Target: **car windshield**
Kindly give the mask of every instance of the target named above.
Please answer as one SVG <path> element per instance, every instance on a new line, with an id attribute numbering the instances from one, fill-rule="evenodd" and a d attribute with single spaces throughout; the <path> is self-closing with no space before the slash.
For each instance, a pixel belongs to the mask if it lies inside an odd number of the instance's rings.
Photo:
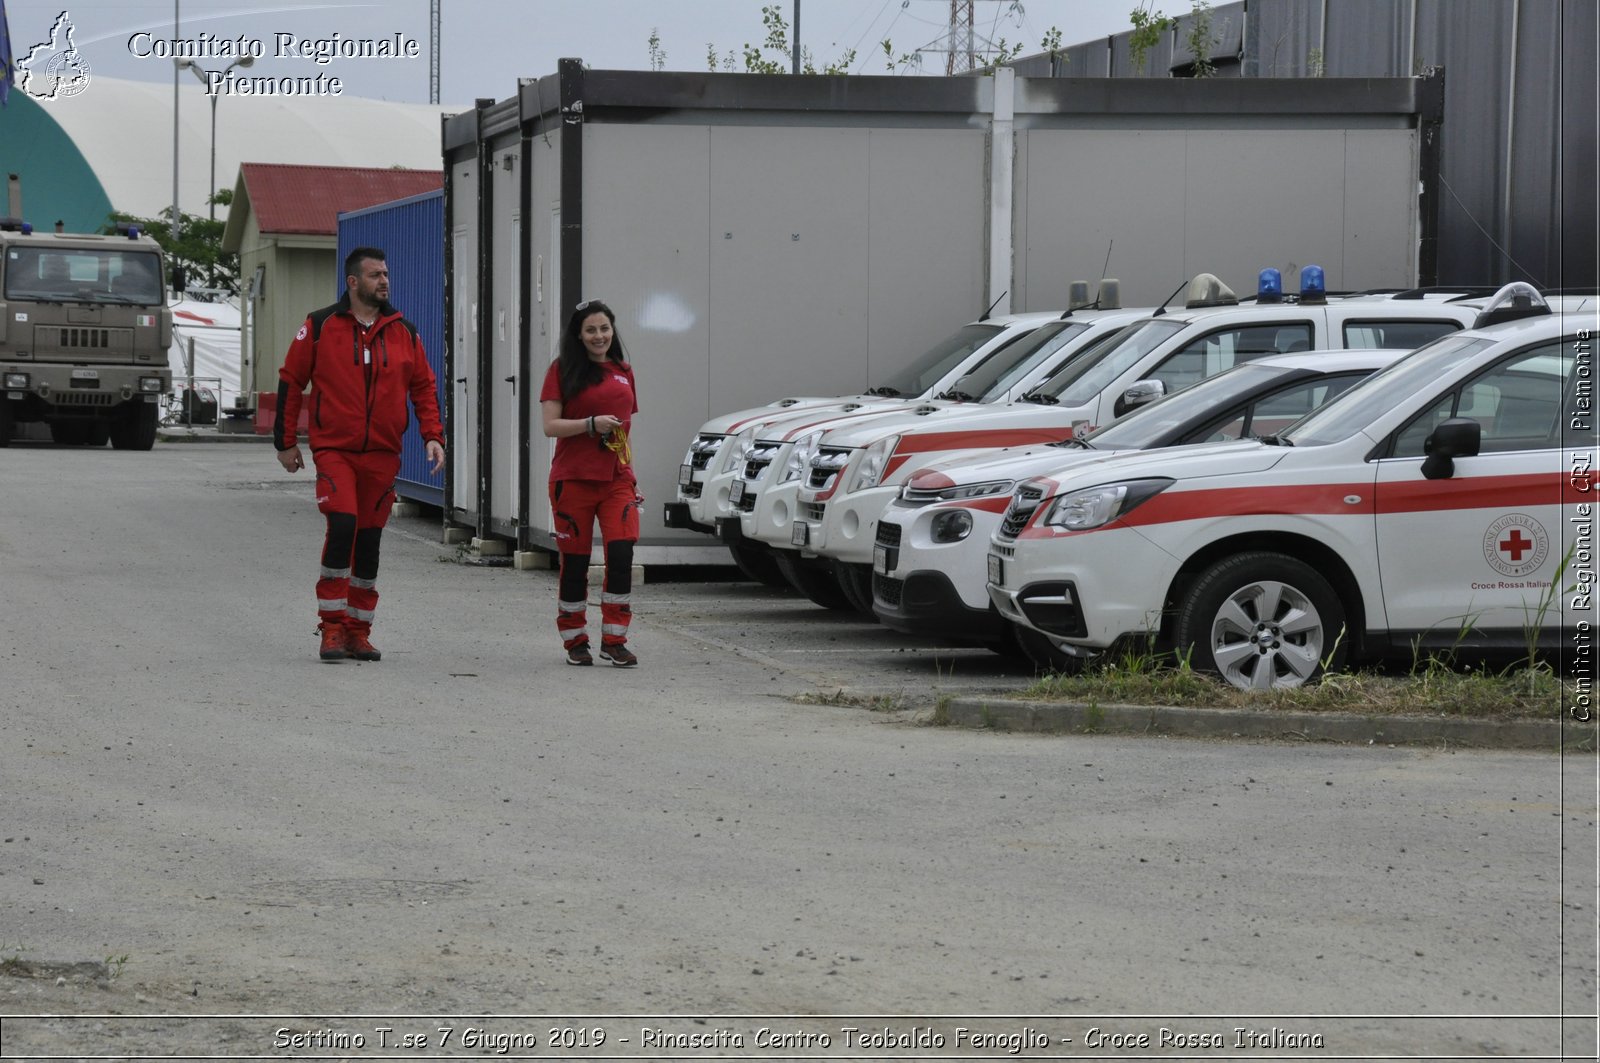
<path id="1" fill-rule="evenodd" d="M 1050 322 L 1005 349 L 1004 356 L 990 359 L 956 384 L 963 393 L 978 397 L 980 401 L 989 402 L 1003 398 L 1012 386 L 1048 358 L 1086 331 L 1089 325 L 1079 322 Z"/>
<path id="2" fill-rule="evenodd" d="M 911 366 L 871 389 L 870 393 L 894 396 L 922 397 L 937 385 L 964 360 L 981 347 L 995 338 L 1002 330 L 1000 325 L 986 323 L 972 323 L 964 326 L 919 357 Z"/>
<path id="3" fill-rule="evenodd" d="M 1279 434 L 1280 438 L 1297 446 L 1327 445 L 1349 438 L 1441 377 L 1453 365 L 1483 350 L 1492 344 L 1492 340 L 1451 334 L 1419 349 L 1354 387 L 1333 402 L 1310 414 Z"/>
<path id="4" fill-rule="evenodd" d="M 1186 326 L 1183 322 L 1157 319 L 1129 326 L 1069 361 L 1065 367 L 1029 393 L 1056 399 L 1059 404 L 1071 406 L 1083 405 L 1092 400 L 1119 376 L 1137 363 L 1165 340 Z"/>
<path id="5" fill-rule="evenodd" d="M 159 256 L 152 252 L 104 249 L 13 246 L 6 253 L 4 292 L 7 299 L 12 301 L 118 303 L 154 306 L 163 303 Z"/>
<path id="6" fill-rule="evenodd" d="M 1083 438 L 1095 448 L 1108 450 L 1143 449 L 1164 445 L 1173 431 L 1196 425 L 1255 394 L 1266 392 L 1278 381 L 1299 370 L 1245 363 L 1178 391 L 1150 405 L 1132 411 L 1120 419 Z"/>

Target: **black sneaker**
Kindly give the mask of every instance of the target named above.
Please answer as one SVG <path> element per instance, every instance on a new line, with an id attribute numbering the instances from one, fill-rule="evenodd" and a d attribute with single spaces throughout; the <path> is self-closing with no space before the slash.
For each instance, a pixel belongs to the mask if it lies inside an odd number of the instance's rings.
<path id="1" fill-rule="evenodd" d="M 624 642 L 612 645 L 601 644 L 600 657 L 617 667 L 630 667 L 638 665 L 638 659 L 628 648 Z"/>
<path id="2" fill-rule="evenodd" d="M 588 643 L 584 642 L 577 645 L 567 650 L 566 658 L 568 665 L 579 666 L 591 666 L 593 662 Z"/>

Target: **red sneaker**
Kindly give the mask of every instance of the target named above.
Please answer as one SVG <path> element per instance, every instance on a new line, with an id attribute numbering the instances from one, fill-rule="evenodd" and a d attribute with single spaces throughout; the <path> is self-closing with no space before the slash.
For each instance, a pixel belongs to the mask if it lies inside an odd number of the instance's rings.
<path id="1" fill-rule="evenodd" d="M 348 636 L 346 630 L 342 624 L 324 622 L 319 627 L 321 634 L 320 658 L 325 661 L 335 661 L 345 659 L 349 654 Z"/>

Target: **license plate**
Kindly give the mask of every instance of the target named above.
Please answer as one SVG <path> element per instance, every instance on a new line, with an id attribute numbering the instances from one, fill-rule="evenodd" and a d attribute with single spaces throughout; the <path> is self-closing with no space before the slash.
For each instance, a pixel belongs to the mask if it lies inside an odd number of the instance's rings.
<path id="1" fill-rule="evenodd" d="M 990 553 L 987 557 L 987 574 L 989 583 L 997 585 L 1003 585 L 1003 562 L 1000 556 Z"/>
<path id="2" fill-rule="evenodd" d="M 881 544 L 875 544 L 873 555 L 873 568 L 876 573 L 888 576 L 890 571 L 887 547 Z"/>
<path id="3" fill-rule="evenodd" d="M 692 482 L 692 465 L 685 463 L 680 466 L 678 473 L 678 483 L 680 486 L 687 485 Z"/>
<path id="4" fill-rule="evenodd" d="M 791 544 L 797 546 L 803 546 L 807 545 L 809 537 L 809 525 L 805 523 L 797 521 L 793 526 L 791 532 Z"/>
<path id="5" fill-rule="evenodd" d="M 79 380 L 99 380 L 99 374 L 97 370 L 91 369 L 74 369 L 72 372 L 72 379 Z"/>
<path id="6" fill-rule="evenodd" d="M 738 505 L 742 502 L 746 489 L 746 481 L 742 480 L 735 480 L 730 488 L 730 504 L 734 505 Z"/>

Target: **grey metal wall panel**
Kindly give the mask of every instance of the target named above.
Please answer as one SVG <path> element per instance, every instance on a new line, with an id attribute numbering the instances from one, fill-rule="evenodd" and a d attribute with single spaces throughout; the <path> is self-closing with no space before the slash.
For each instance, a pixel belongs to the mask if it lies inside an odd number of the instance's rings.
<path id="1" fill-rule="evenodd" d="M 1546 267 L 1546 276 L 1554 275 L 1557 284 L 1572 287 L 1597 285 L 1596 235 L 1600 230 L 1600 220 L 1597 216 L 1597 158 L 1600 152 L 1600 117 L 1597 113 L 1595 55 L 1600 36 L 1600 11 L 1591 0 L 1563 0 L 1558 21 L 1561 37 L 1561 128 L 1557 142 L 1560 177 L 1559 192 L 1551 201 L 1560 204 L 1559 212 L 1547 224 L 1561 234 L 1561 242 Z M 1536 226 L 1541 220 L 1534 208 L 1527 223 Z"/>
<path id="2" fill-rule="evenodd" d="M 1246 77 L 1280 78 L 1305 76 L 1311 73 L 1312 51 L 1324 49 L 1320 14 L 1322 9 L 1321 0 L 1252 0 L 1248 12 L 1246 51 L 1244 73 Z"/>
<path id="3" fill-rule="evenodd" d="M 1410 41 L 1416 0 L 1322 0 L 1316 5 L 1324 11 L 1323 48 L 1327 77 L 1407 77 L 1421 72 L 1412 66 L 1419 58 L 1411 55 Z"/>
<path id="4" fill-rule="evenodd" d="M 985 136 L 977 130 L 881 130 L 869 133 L 867 286 L 864 383 L 870 386 L 896 373 L 954 328 L 978 316 L 983 308 L 985 287 L 984 253 L 987 218 L 981 193 L 986 177 Z"/>
<path id="5" fill-rule="evenodd" d="M 1059 76 L 1084 77 L 1105 77 L 1109 75 L 1112 54 L 1113 50 L 1107 39 L 1100 38 L 1064 49 L 1065 61 Z"/>
<path id="6" fill-rule="evenodd" d="M 452 241 L 452 274 L 446 281 L 452 285 L 452 320 L 448 324 L 451 345 L 450 374 L 445 393 L 451 406 L 451 439 L 447 441 L 449 493 L 452 504 L 448 517 L 466 525 L 477 522 L 480 414 L 478 396 L 480 374 L 477 366 L 478 255 L 479 239 L 477 217 L 479 167 L 475 155 L 451 165 L 452 198 L 447 238 Z"/>
<path id="7" fill-rule="evenodd" d="M 684 447 L 707 418 L 732 406 L 713 408 L 711 360 L 710 273 L 712 133 L 703 126 L 589 125 L 584 129 L 585 197 L 584 253 L 586 297 L 602 298 L 618 313 L 617 326 L 633 361 L 641 406 L 632 436 L 635 467 L 648 504 L 642 510 L 641 543 L 676 540 L 705 546 L 705 537 L 691 532 L 670 532 L 661 525 L 661 502 L 669 500 Z M 725 377 L 763 376 L 764 368 L 752 345 L 726 351 L 722 372 Z M 750 293 L 751 304 L 728 311 L 731 318 L 747 322 L 787 296 L 774 290 Z"/>
<path id="8" fill-rule="evenodd" d="M 529 352 L 531 402 L 535 402 L 546 371 L 557 355 L 560 332 L 567 318 L 561 305 L 559 235 L 561 143 L 558 135 L 541 132 L 530 143 L 533 188 L 531 217 L 525 220 L 532 260 L 532 274 L 528 279 L 523 303 L 535 316 L 530 333 L 532 348 Z M 555 441 L 543 436 L 540 411 L 534 410 L 526 473 L 530 503 L 531 546 L 542 547 L 552 546 L 553 517 L 547 488 Z"/>
<path id="9" fill-rule="evenodd" d="M 1429 65 L 1446 62 L 1442 174 L 1440 283 L 1479 283 L 1509 275 L 1510 262 L 1494 244 L 1504 244 L 1506 234 L 1499 229 L 1507 186 L 1506 156 L 1512 48 L 1513 5 L 1499 0 L 1418 0 L 1416 61 Z"/>
<path id="10" fill-rule="evenodd" d="M 1416 191 L 1419 143 L 1415 135 L 1353 129 L 1345 134 L 1342 239 L 1342 273 L 1328 272 L 1329 288 L 1357 289 L 1395 286 L 1416 273 L 1420 226 L 1420 206 Z M 1409 227 L 1397 226 L 1394 219 L 1409 215 Z"/>
<path id="11" fill-rule="evenodd" d="M 1098 281 L 1110 247 L 1109 275 L 1121 280 L 1125 305 L 1152 305 L 1166 296 L 1184 275 L 1184 133 L 1175 131 L 1033 130 L 1017 135 L 1026 144 L 1017 171 L 1028 188 L 1017 197 L 1014 232 L 1019 292 L 1013 294 L 1013 306 L 1030 311 L 1064 308 L 1070 281 Z"/>
<path id="12" fill-rule="evenodd" d="M 527 400 L 528 382 L 520 378 L 519 317 L 522 305 L 521 244 L 527 238 L 521 227 L 520 186 L 522 161 L 520 140 L 514 135 L 498 136 L 492 144 L 490 179 L 493 183 L 491 303 L 488 320 L 491 367 L 483 386 L 491 409 L 489 507 L 488 517 L 501 533 L 517 529 L 522 477 L 522 450 L 519 445 L 522 404 Z"/>
<path id="13" fill-rule="evenodd" d="M 868 131 L 864 129 L 719 127 L 711 130 L 710 203 L 710 407 L 730 411 L 790 393 L 814 392 L 823 380 L 837 393 L 867 386 L 861 326 L 868 316 Z"/>
<path id="14" fill-rule="evenodd" d="M 1298 288 L 1298 268 L 1312 262 L 1325 268 L 1329 288 L 1370 287 L 1385 283 L 1404 283 L 1410 276 L 1402 272 L 1387 278 L 1350 278 L 1344 264 L 1344 221 L 1345 133 L 1275 131 L 1230 133 L 1226 138 L 1187 134 L 1184 164 L 1185 187 L 1184 276 L 1204 271 L 1216 273 L 1243 295 L 1253 291 L 1260 268 L 1271 266 L 1284 270 L 1287 287 Z M 1240 174 L 1262 174 L 1260 181 L 1240 180 Z"/>
<path id="15" fill-rule="evenodd" d="M 1109 247 L 1112 257 L 1106 273 L 1121 280 L 1126 305 L 1156 304 L 1195 272 L 1214 272 L 1242 295 L 1253 291 L 1259 269 L 1272 265 L 1285 271 L 1285 284 L 1294 289 L 1301 265 L 1321 264 L 1332 288 L 1402 286 L 1412 282 L 1417 234 L 1415 200 L 1398 206 L 1393 199 L 1415 188 L 1415 135 L 1408 130 L 1230 131 L 1223 137 L 1202 131 L 1030 130 L 1021 172 L 1030 189 L 1017 214 L 1016 244 L 1025 286 L 1022 305 L 1031 310 L 1061 305 L 1069 281 L 1098 279 Z M 1056 189 L 1099 189 L 1097 196 L 1058 195 Z M 1409 211 L 1410 225 L 1397 227 L 1395 220 Z M 1251 172 L 1264 175 L 1259 182 L 1238 179 Z"/>

